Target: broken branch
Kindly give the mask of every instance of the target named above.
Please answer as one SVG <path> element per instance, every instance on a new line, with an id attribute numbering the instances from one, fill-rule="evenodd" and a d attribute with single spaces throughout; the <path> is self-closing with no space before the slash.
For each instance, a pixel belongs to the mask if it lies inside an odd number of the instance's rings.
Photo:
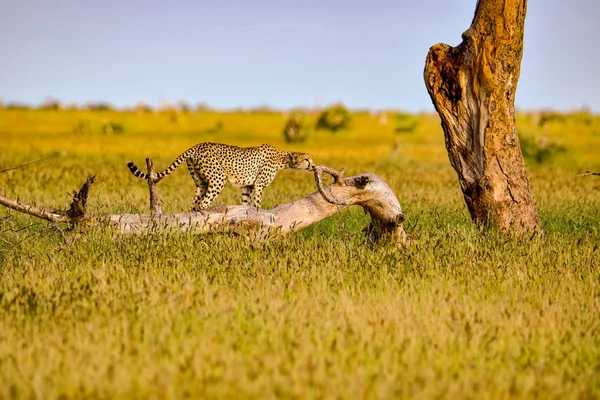
<path id="1" fill-rule="evenodd" d="M 149 158 L 146 158 L 146 162 L 148 171 L 148 177 L 147 181 L 149 189 L 150 213 L 155 216 L 161 215 L 162 213 L 160 198 L 155 184 L 159 181 L 156 176 L 153 165 L 153 161 Z"/>

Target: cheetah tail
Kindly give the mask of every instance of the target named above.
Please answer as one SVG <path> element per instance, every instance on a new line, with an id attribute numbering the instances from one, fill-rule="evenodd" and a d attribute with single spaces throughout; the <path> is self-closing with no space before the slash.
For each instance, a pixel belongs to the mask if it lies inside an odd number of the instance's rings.
<path id="1" fill-rule="evenodd" d="M 170 175 L 173 171 L 179 167 L 183 161 L 187 159 L 187 151 L 182 154 L 175 160 L 171 164 L 168 168 L 156 174 L 157 182 L 161 180 L 166 176 Z M 138 178 L 147 180 L 149 175 L 143 172 L 130 160 L 127 164 L 130 171 Z"/>
<path id="2" fill-rule="evenodd" d="M 137 177 L 141 179 L 148 179 L 148 175 L 140 170 L 135 164 L 134 162 L 130 161 L 128 161 L 127 164 L 128 167 L 131 172 Z"/>

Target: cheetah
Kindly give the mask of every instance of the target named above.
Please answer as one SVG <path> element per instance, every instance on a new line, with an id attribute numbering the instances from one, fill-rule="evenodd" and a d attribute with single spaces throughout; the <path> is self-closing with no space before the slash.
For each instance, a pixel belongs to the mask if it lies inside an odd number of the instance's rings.
<path id="1" fill-rule="evenodd" d="M 314 163 L 312 154 L 278 150 L 273 145 L 265 144 L 260 146 L 244 148 L 220 143 L 204 142 L 190 148 L 177 157 L 168 168 L 156 174 L 158 181 L 169 175 L 185 161 L 190 174 L 196 186 L 196 192 L 191 209 L 197 211 L 207 208 L 220 193 L 227 181 L 236 186 L 242 187 L 242 204 L 248 206 L 253 192 L 253 206 L 260 208 L 264 188 L 271 183 L 279 170 L 288 168 L 312 171 L 314 167 Z M 127 165 L 131 172 L 140 179 L 148 179 L 148 175 L 141 170 L 130 160 Z"/>

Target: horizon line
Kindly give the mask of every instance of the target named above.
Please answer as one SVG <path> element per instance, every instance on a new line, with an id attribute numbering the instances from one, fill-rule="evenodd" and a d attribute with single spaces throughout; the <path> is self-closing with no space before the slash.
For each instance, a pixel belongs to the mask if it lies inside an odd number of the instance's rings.
<path id="1" fill-rule="evenodd" d="M 59 110 L 66 111 L 70 110 L 95 111 L 133 111 L 160 112 L 167 111 L 190 112 L 206 111 L 225 112 L 232 112 L 259 111 L 270 112 L 319 111 L 333 106 L 340 105 L 354 112 L 400 112 L 412 114 L 438 114 L 432 104 L 430 109 L 412 110 L 393 107 L 349 107 L 342 101 L 337 101 L 324 105 L 281 107 L 274 106 L 267 104 L 260 104 L 249 106 L 214 107 L 206 102 L 200 101 L 196 103 L 183 100 L 172 102 L 162 100 L 160 105 L 154 106 L 144 101 L 140 101 L 133 105 L 118 106 L 109 101 L 87 101 L 83 103 L 73 102 L 64 102 L 50 96 L 45 100 L 39 103 L 20 101 L 5 101 L 0 98 L 0 110 L 20 109 L 39 110 Z M 574 113 L 579 112 L 585 112 L 596 115 L 600 112 L 584 105 L 579 107 L 565 108 L 542 107 L 538 108 L 522 108 L 515 105 L 515 111 L 521 113 L 550 112 Z"/>

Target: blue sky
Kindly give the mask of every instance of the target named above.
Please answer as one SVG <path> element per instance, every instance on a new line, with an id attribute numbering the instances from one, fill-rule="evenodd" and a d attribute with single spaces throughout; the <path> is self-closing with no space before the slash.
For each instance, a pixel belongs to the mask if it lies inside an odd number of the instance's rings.
<path id="1" fill-rule="evenodd" d="M 476 0 L 364 0 L 166 0 L 0 0 L 0 99 L 38 104 L 50 96 L 67 103 L 106 101 L 118 106 L 131 106 L 141 101 L 154 105 L 182 100 L 194 105 L 201 102 L 217 108 L 251 107 L 265 105 L 278 108 L 309 107 L 341 101 L 353 108 L 433 110 L 422 76 L 425 57 L 430 46 L 441 41 L 456 46 L 472 20 Z M 528 109 L 539 108 L 571 109 L 585 106 L 600 112 L 600 0 L 529 0 L 526 24 L 524 55 L 516 100 L 517 107 Z"/>

